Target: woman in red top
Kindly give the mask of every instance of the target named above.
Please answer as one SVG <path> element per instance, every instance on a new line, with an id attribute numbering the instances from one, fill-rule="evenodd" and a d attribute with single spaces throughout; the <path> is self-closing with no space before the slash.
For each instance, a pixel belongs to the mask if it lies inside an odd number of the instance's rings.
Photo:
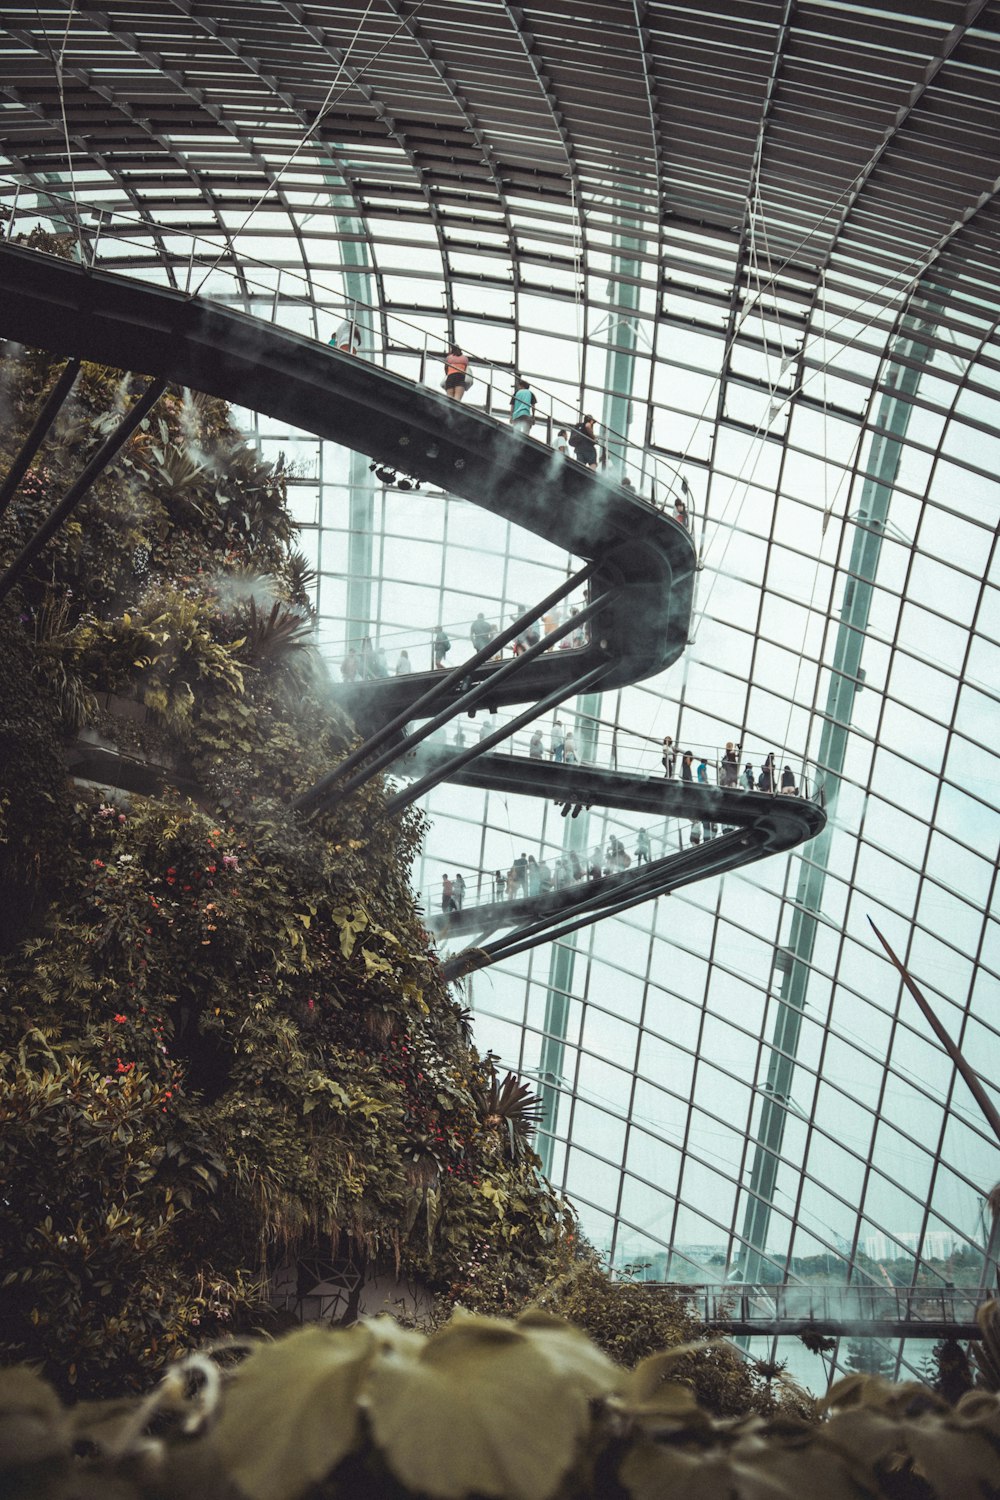
<path id="1" fill-rule="evenodd" d="M 466 386 L 466 373 L 469 361 L 457 344 L 452 344 L 445 360 L 445 374 L 444 387 L 447 394 L 454 399 L 461 401 L 464 397 Z"/>

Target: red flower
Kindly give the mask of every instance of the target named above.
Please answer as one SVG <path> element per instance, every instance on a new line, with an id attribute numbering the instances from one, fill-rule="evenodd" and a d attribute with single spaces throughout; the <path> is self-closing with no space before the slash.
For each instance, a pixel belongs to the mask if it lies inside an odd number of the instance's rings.
<path id="1" fill-rule="evenodd" d="M 128 1019 L 126 1015 L 120 1013 L 115 1015 L 114 1019 L 116 1023 L 120 1024 L 124 1024 Z"/>
<path id="2" fill-rule="evenodd" d="M 95 858 L 92 863 L 94 867 L 99 868 L 105 868 L 105 863 L 99 859 Z"/>

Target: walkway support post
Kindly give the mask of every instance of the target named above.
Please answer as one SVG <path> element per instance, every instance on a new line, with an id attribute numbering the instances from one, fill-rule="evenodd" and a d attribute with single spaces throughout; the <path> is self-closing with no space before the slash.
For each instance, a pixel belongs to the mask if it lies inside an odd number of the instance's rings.
<path id="1" fill-rule="evenodd" d="M 0 579 L 0 601 L 8 594 L 29 565 L 63 524 L 85 495 L 96 477 L 111 463 L 118 451 L 163 393 L 168 383 L 166 377 L 159 377 L 150 381 L 143 393 L 87 465 L 78 479 L 37 530 Z"/>
<path id="2" fill-rule="evenodd" d="M 588 580 L 597 569 L 598 563 L 594 560 L 561 584 L 536 606 L 527 611 L 470 658 L 450 671 L 418 700 L 386 723 L 311 787 L 297 797 L 292 804 L 293 810 L 302 811 L 323 799 L 340 780 L 377 751 L 410 722 L 432 708 L 440 698 L 519 635 L 542 614 Z M 497 681 L 495 673 L 490 682 Z"/>
<path id="3" fill-rule="evenodd" d="M 55 417 L 67 398 L 81 367 L 81 359 L 73 357 L 69 360 L 63 369 L 58 380 L 49 393 L 0 490 L 0 517 L 2 517 L 25 475 Z"/>

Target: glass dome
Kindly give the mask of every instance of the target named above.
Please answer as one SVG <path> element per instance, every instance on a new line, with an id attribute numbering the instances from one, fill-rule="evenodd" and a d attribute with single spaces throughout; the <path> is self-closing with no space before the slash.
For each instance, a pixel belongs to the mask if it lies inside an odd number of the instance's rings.
<path id="1" fill-rule="evenodd" d="M 661 677 L 567 705 L 562 717 L 594 754 L 655 771 L 663 735 L 713 761 L 728 740 L 756 767 L 769 752 L 816 764 L 825 780 L 829 826 L 810 844 L 739 874 L 705 881 L 494 965 L 467 982 L 479 1042 L 538 1085 L 546 1102 L 545 1163 L 612 1264 L 656 1280 L 949 1288 L 993 1284 L 997 1246 L 985 1200 L 996 1177 L 996 1140 L 976 1101 L 877 943 L 869 918 L 885 933 L 995 1101 L 998 1049 L 996 685 L 1000 671 L 998 587 L 1000 3 L 938 0 L 916 7 L 776 0 L 715 4 L 390 0 L 305 6 L 268 0 L 203 7 L 147 1 L 82 10 L 46 2 L 5 8 L 0 69 L 5 122 L 1 204 L 8 234 L 42 224 L 74 236 L 81 259 L 234 304 L 326 342 L 346 315 L 361 331 L 360 356 L 437 386 L 447 343 L 461 344 L 476 380 L 466 400 L 505 415 L 516 373 L 531 380 L 549 435 L 587 411 L 599 419 L 610 466 L 632 465 L 639 488 L 686 484 L 702 563 L 688 648 Z M 382 483 L 357 456 L 248 413 L 262 443 L 294 461 L 293 503 L 316 582 L 321 641 L 334 663 L 363 635 L 428 667 L 439 624 L 460 650 L 479 611 L 498 624 L 552 589 L 579 561 L 461 499 Z M 551 802 L 443 785 L 426 800 L 430 823 L 418 879 L 432 902 L 443 872 L 459 867 L 472 889 L 525 848 L 555 856 L 636 836 L 643 820 L 595 808 L 568 821 Z M 930 1344 L 910 1337 L 895 1351 L 902 1368 L 919 1368 Z M 815 1357 L 797 1352 L 796 1372 L 817 1383 Z M 664 823 L 646 826 L 655 843 L 684 836 Z"/>

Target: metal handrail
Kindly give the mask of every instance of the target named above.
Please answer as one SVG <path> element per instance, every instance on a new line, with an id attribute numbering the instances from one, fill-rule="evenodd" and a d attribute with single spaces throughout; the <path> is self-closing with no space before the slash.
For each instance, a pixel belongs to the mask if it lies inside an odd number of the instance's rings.
<path id="1" fill-rule="evenodd" d="M 577 762 L 594 768 L 644 776 L 651 781 L 682 781 L 678 751 L 673 777 L 667 777 L 661 763 L 661 745 L 641 731 L 635 734 L 621 726 L 608 733 L 597 732 L 586 741 L 576 722 L 577 714 L 571 709 L 561 712 L 562 729 L 573 734 Z M 769 753 L 774 753 L 777 775 L 771 788 L 750 787 L 740 778 L 734 786 L 726 781 L 719 747 L 688 744 L 681 747 L 692 752 L 695 761 L 705 761 L 707 782 L 692 778 L 692 785 L 703 785 L 744 793 L 750 791 L 779 798 L 788 795 L 815 801 L 821 800 L 822 777 L 817 768 L 803 757 L 786 754 L 780 757 L 772 741 L 767 750 L 756 749 L 754 764 L 760 766 Z M 551 748 L 552 719 L 541 719 L 511 735 L 498 752 L 530 759 L 554 760 Z M 476 721 L 459 720 L 446 734 L 427 742 L 438 747 L 450 743 L 457 749 L 468 745 L 481 734 L 483 726 Z M 795 767 L 795 791 L 783 790 L 779 782 L 785 764 Z M 537 729 L 542 735 L 542 756 L 531 755 L 531 738 Z M 499 710 L 491 716 L 494 727 L 504 724 L 508 715 Z M 745 746 L 742 758 L 744 763 L 750 758 Z M 454 740 L 460 734 L 461 745 Z"/>

